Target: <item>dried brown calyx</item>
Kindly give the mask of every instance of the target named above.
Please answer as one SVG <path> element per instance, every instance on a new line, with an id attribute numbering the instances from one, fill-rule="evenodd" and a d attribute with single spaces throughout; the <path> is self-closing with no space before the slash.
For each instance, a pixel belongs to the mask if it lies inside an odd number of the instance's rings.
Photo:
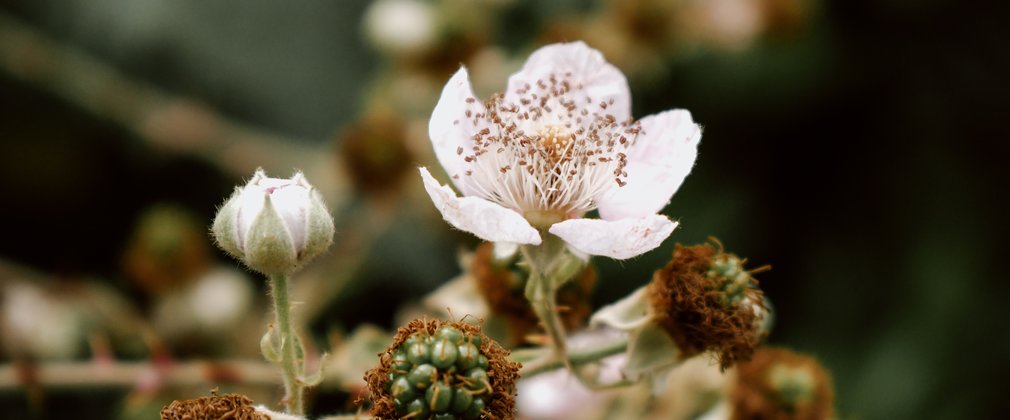
<path id="1" fill-rule="evenodd" d="M 339 139 L 339 158 L 348 169 L 348 174 L 351 178 L 355 187 L 364 193 L 379 193 L 397 189 L 404 175 L 413 168 L 414 158 L 408 146 L 408 130 L 406 121 L 393 113 L 379 111 L 367 115 L 344 130 Z"/>
<path id="2" fill-rule="evenodd" d="M 834 395 L 830 375 L 814 358 L 781 348 L 762 348 L 756 352 L 750 362 L 740 364 L 737 369 L 737 383 L 731 395 L 734 419 L 794 420 L 820 420 L 834 417 L 833 403 Z"/>
<path id="3" fill-rule="evenodd" d="M 524 282 L 521 276 L 504 263 L 495 261 L 493 254 L 493 243 L 483 243 L 477 249 L 471 264 L 471 272 L 477 283 L 478 289 L 493 313 L 504 317 L 508 324 L 513 344 L 522 344 L 527 336 L 539 328 L 539 321 L 524 295 Z M 566 329 L 575 329 L 581 326 L 592 312 L 590 301 L 591 294 L 596 282 L 596 273 L 592 266 L 587 267 L 571 281 L 561 287 L 556 296 L 556 302 L 561 311 L 561 317 Z"/>
<path id="4" fill-rule="evenodd" d="M 737 362 L 750 359 L 761 338 L 760 321 L 766 312 L 763 296 L 750 272 L 743 270 L 744 261 L 709 244 L 693 246 L 684 246 L 677 244 L 670 263 L 655 273 L 649 288 L 652 307 L 656 315 L 656 321 L 670 334 L 685 358 L 710 350 L 717 354 L 721 368 L 725 369 Z"/>
<path id="5" fill-rule="evenodd" d="M 225 419 L 244 420 L 269 420 L 268 416 L 255 410 L 250 399 L 244 395 L 234 394 L 217 395 L 216 390 L 213 396 L 205 397 L 189 400 L 176 400 L 161 410 L 160 419 L 165 420 Z"/>
<path id="6" fill-rule="evenodd" d="M 373 416 L 384 419 L 404 418 L 421 419 L 450 416 L 457 418 L 514 419 L 516 386 L 520 364 L 508 359 L 509 352 L 481 332 L 481 327 L 471 324 L 438 320 L 415 320 L 398 330 L 389 348 L 379 354 L 380 364 L 365 374 L 372 406 L 370 412 Z"/>

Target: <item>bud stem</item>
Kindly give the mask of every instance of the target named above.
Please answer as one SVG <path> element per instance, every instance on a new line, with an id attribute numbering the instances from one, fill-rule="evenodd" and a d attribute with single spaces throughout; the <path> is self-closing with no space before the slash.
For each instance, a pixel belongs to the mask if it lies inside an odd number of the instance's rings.
<path id="1" fill-rule="evenodd" d="M 280 332 L 281 354 L 280 368 L 282 368 L 285 393 L 283 401 L 285 409 L 288 413 L 300 415 L 304 412 L 303 400 L 304 386 L 298 379 L 302 363 L 300 355 L 304 354 L 301 341 L 295 333 L 290 315 L 290 305 L 288 295 L 288 286 L 287 275 L 272 275 L 269 281 L 271 288 L 276 318 L 276 323 Z"/>

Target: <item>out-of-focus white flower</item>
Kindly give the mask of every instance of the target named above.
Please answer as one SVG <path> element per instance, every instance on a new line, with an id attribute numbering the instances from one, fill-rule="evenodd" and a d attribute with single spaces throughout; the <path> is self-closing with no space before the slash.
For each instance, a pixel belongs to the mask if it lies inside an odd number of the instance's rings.
<path id="1" fill-rule="evenodd" d="M 231 336 L 230 332 L 238 329 L 244 318 L 248 316 L 254 300 L 254 290 L 245 274 L 238 270 L 228 267 L 219 267 L 209 271 L 196 279 L 193 283 L 165 295 L 157 302 L 154 310 L 153 323 L 159 334 L 169 340 L 174 341 L 198 336 L 205 340 L 212 337 L 218 339 Z"/>
<path id="2" fill-rule="evenodd" d="M 533 419 L 564 419 L 573 418 L 575 413 L 587 411 L 587 407 L 593 406 L 598 409 L 609 400 L 584 386 L 567 369 L 561 369 L 551 372 L 518 382 L 517 407 L 523 417 Z"/>
<path id="3" fill-rule="evenodd" d="M 731 50 L 743 50 L 750 46 L 767 25 L 766 9 L 773 7 L 765 4 L 761 1 L 745 0 L 707 0 L 686 2 L 681 17 L 683 31 L 689 32 L 688 36 L 715 44 Z"/>
<path id="4" fill-rule="evenodd" d="M 190 292 L 190 299 L 193 315 L 199 325 L 207 329 L 218 330 L 232 326 L 248 314 L 253 302 L 253 290 L 246 276 L 234 269 L 225 267 L 220 267 L 207 273 L 199 279 Z"/>
<path id="5" fill-rule="evenodd" d="M 79 312 L 66 302 L 48 294 L 42 289 L 34 285 L 22 283 L 8 283 L 2 293 L 4 298 L 0 302 L 0 330 L 3 334 L 3 340 L 8 346 L 7 351 L 13 356 L 28 356 L 41 359 L 56 360 L 66 360 L 78 356 L 83 349 L 85 341 L 84 326 Z"/>
<path id="6" fill-rule="evenodd" d="M 543 230 L 561 238 L 577 253 L 627 259 L 656 248 L 678 224 L 659 214 L 693 167 L 702 131 L 686 110 L 667 111 L 632 122 L 630 92 L 625 77 L 597 51 L 580 42 L 548 45 L 534 52 L 520 71 L 510 77 L 506 91 L 483 103 L 474 97 L 466 68 L 461 68 L 448 82 L 429 122 L 429 134 L 439 161 L 463 197 L 458 196 L 448 185 L 440 185 L 426 168 L 419 168 L 427 191 L 444 218 L 455 227 L 488 241 L 521 244 L 541 244 Z M 598 210 L 601 219 L 583 218 L 587 211 Z"/>
<path id="7" fill-rule="evenodd" d="M 566 368 L 553 371 L 522 379 L 518 383 L 517 408 L 522 418 L 540 419 L 604 418 L 609 406 L 616 400 L 622 399 L 626 390 L 621 388 L 606 390 L 591 390 L 584 385 Z M 625 354 L 618 354 L 601 359 L 595 374 L 596 380 L 602 383 L 613 383 L 621 380 L 623 373 L 620 367 L 624 364 Z M 613 340 L 620 334 L 613 331 L 597 330 L 576 333 L 570 337 L 569 346 L 574 349 L 594 346 Z"/>
<path id="8" fill-rule="evenodd" d="M 378 0 L 370 5 L 364 16 L 364 29 L 367 37 L 377 49 L 389 54 L 400 55 L 398 54 L 414 55 L 429 49 L 435 41 L 436 29 L 436 23 L 435 14 L 431 5 L 427 2 L 415 0 Z"/>
<path id="9" fill-rule="evenodd" d="M 213 234 L 220 247 L 253 269 L 267 275 L 287 274 L 326 250 L 331 243 L 334 230 L 333 221 L 318 192 L 311 186 L 300 172 L 288 179 L 270 178 L 260 168 L 243 188 L 237 188 L 233 194 L 220 208 L 213 224 Z"/>

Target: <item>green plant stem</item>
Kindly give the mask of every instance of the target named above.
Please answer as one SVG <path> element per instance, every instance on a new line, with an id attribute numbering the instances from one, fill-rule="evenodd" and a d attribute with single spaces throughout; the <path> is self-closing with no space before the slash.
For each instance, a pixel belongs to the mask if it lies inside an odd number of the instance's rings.
<path id="1" fill-rule="evenodd" d="M 567 334 L 556 305 L 556 294 L 559 288 L 581 269 L 581 264 L 577 267 L 572 265 L 571 257 L 566 255 L 566 245 L 561 239 L 541 229 L 542 244 L 536 246 L 524 245 L 519 248 L 530 270 L 530 274 L 526 284 L 525 295 L 549 338 L 552 352 L 528 363 L 521 372 L 521 376 L 533 375 L 561 367 L 567 367 L 582 384 L 591 389 L 604 389 L 627 385 L 634 382 L 629 380 L 623 380 L 613 383 L 601 384 L 596 379 L 588 376 L 578 365 L 589 363 L 626 350 L 628 342 L 624 339 L 601 346 L 569 353 L 566 341 Z"/>
<path id="2" fill-rule="evenodd" d="M 566 333 L 556 306 L 556 292 L 565 279 L 552 278 L 554 265 L 558 256 L 564 252 L 564 243 L 557 239 L 552 239 L 554 235 L 546 234 L 542 245 L 536 246 L 523 245 L 520 249 L 525 260 L 529 266 L 530 274 L 526 284 L 525 295 L 535 313 L 540 320 L 543 327 L 549 338 L 555 355 L 561 360 L 567 360 L 566 345 Z"/>
<path id="3" fill-rule="evenodd" d="M 574 367 L 598 361 L 609 356 L 621 353 L 627 349 L 628 342 L 626 338 L 619 339 L 588 348 L 575 350 L 568 352 L 565 359 Z M 531 352 L 515 354 L 523 364 L 519 377 L 526 378 L 557 369 L 565 366 L 565 362 L 554 354 L 541 355 L 527 362 L 532 356 Z"/>
<path id="4" fill-rule="evenodd" d="M 300 415 L 304 412 L 303 400 L 304 386 L 299 379 L 301 361 L 297 355 L 304 354 L 304 350 L 299 348 L 302 344 L 294 331 L 290 313 L 290 305 L 288 295 L 288 284 L 286 275 L 276 275 L 270 277 L 270 282 L 277 324 L 280 335 L 281 351 L 281 360 L 280 364 L 283 372 L 285 395 L 283 402 L 287 412 L 293 414 Z"/>

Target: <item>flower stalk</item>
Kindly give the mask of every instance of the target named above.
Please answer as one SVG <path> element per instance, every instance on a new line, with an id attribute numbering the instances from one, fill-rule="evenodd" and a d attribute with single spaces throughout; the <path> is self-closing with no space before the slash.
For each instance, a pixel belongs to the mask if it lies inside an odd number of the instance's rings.
<path id="1" fill-rule="evenodd" d="M 513 359 L 524 364 L 519 375 L 525 379 L 539 374 L 549 372 L 564 367 L 566 360 L 572 367 L 579 367 L 583 365 L 599 361 L 607 357 L 622 353 L 627 349 L 628 341 L 626 337 L 614 338 L 616 339 L 585 348 L 568 351 L 563 359 L 557 357 L 554 353 L 544 354 L 540 349 L 530 352 L 513 354 Z"/>
<path id="2" fill-rule="evenodd" d="M 304 410 L 303 398 L 305 385 L 299 378 L 304 366 L 304 350 L 300 339 L 295 334 L 290 314 L 290 304 L 288 295 L 289 289 L 286 275 L 276 275 L 270 277 L 270 283 L 276 320 L 279 331 L 280 351 L 278 363 L 282 369 L 285 394 L 283 401 L 286 411 L 293 414 L 303 414 Z"/>
<path id="3" fill-rule="evenodd" d="M 566 255 L 565 243 L 556 236 L 544 233 L 545 240 L 538 246 L 524 245 L 519 248 L 523 258 L 529 268 L 529 275 L 525 288 L 525 295 L 535 313 L 541 322 L 548 337 L 555 355 L 561 360 L 567 360 L 566 353 L 566 332 L 556 304 L 556 296 L 558 289 L 573 277 L 579 270 L 582 264 L 577 259 Z"/>

